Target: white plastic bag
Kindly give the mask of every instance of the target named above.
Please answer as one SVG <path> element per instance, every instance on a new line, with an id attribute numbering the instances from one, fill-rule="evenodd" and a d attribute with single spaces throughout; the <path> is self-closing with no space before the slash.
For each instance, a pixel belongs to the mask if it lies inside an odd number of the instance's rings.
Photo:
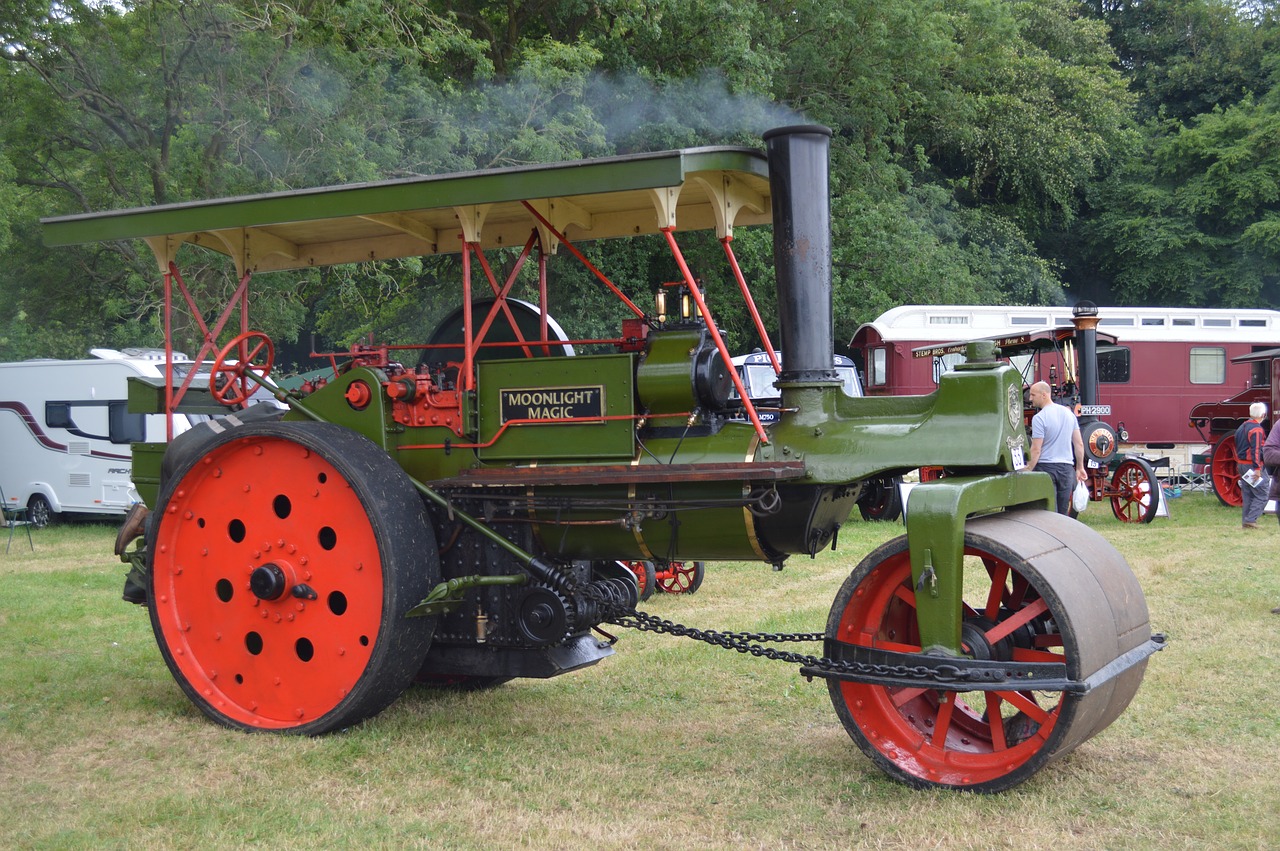
<path id="1" fill-rule="evenodd" d="M 1082 481 L 1078 481 L 1072 497 L 1072 506 L 1077 514 L 1082 513 L 1088 506 L 1090 499 L 1090 493 L 1086 483 Z"/>

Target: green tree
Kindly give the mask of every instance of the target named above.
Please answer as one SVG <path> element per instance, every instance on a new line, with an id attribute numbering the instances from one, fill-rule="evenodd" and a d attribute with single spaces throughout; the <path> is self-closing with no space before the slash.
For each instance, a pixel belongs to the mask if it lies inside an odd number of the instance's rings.
<path id="1" fill-rule="evenodd" d="M 1280 118 L 1275 90 L 1260 103 L 1247 98 L 1235 105 L 1196 117 L 1186 127 L 1174 120 L 1149 123 L 1144 155 L 1131 161 L 1122 173 L 1099 189 L 1098 212 L 1087 231 L 1092 241 L 1105 247 L 1107 270 L 1114 275 L 1114 290 L 1125 303 L 1224 306 L 1280 305 L 1280 254 L 1275 237 L 1280 234 Z"/>

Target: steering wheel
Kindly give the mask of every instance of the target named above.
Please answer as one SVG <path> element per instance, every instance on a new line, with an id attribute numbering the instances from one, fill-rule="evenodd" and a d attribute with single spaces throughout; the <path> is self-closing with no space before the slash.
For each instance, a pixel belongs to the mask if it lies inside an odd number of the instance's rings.
<path id="1" fill-rule="evenodd" d="M 247 376 L 251 373 L 264 381 L 269 374 L 274 362 L 274 348 L 270 339 L 264 332 L 250 331 L 237 336 L 220 351 L 214 362 L 210 379 L 210 387 L 213 398 L 223 405 L 232 406 L 245 403 L 257 388 L 257 382 Z M 227 362 L 234 355 L 238 356 L 235 364 Z M 259 355 L 266 354 L 259 362 Z"/>

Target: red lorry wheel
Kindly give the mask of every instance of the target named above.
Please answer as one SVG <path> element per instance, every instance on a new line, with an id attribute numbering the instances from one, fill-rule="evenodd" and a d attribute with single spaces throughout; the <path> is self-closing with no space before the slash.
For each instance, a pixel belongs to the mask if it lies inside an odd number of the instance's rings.
<path id="1" fill-rule="evenodd" d="M 665 570 L 657 572 L 656 585 L 658 590 L 667 593 L 674 593 L 693 594 L 700 588 L 705 574 L 705 565 L 702 561 L 686 562 L 670 562 Z"/>
<path id="2" fill-rule="evenodd" d="M 1137 523 L 1150 523 L 1158 513 L 1161 487 L 1150 464 L 1141 458 L 1127 458 L 1119 464 L 1113 476 L 1109 492 L 1112 510 L 1116 518 L 1124 522 Z"/>
<path id="3" fill-rule="evenodd" d="M 434 631 L 434 619 L 404 617 L 440 579 L 435 537 L 421 500 L 400 468 L 371 442 L 349 430 L 329 424 L 266 422 L 226 430 L 170 477 L 160 497 L 154 539 L 150 544 L 148 585 L 152 628 L 169 669 L 190 699 L 213 720 L 234 728 L 316 734 L 347 727 L 384 709 L 406 688 L 422 665 Z"/>
<path id="4" fill-rule="evenodd" d="M 1099 534 L 1053 511 L 1007 512 L 967 523 L 965 538 L 963 644 L 975 656 L 1065 662 L 1070 679 L 1083 679 L 1148 638 L 1148 614 L 1142 591 L 1124 559 Z M 827 680 L 831 699 L 844 728 L 863 751 L 889 775 L 912 786 L 995 792 L 1010 788 L 1105 728 L 1122 712 L 1138 689 L 1145 669 L 1144 661 L 1083 695 L 1029 691 L 953 692 Z M 907 542 L 904 535 L 874 550 L 849 576 L 834 601 L 826 631 L 829 641 L 908 652 L 921 651 Z"/>
<path id="5" fill-rule="evenodd" d="M 1244 503 L 1239 483 L 1238 463 L 1235 451 L 1234 433 L 1228 433 L 1220 439 L 1214 448 L 1211 460 L 1211 479 L 1214 492 L 1221 504 L 1232 507 L 1240 507 Z"/>

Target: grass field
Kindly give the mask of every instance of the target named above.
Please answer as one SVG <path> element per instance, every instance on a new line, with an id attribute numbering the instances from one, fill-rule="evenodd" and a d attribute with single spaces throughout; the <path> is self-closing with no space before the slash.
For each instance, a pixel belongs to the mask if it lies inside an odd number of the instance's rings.
<path id="1" fill-rule="evenodd" d="M 1106 731 L 1011 792 L 996 796 L 917 792 L 889 781 L 860 753 L 839 725 L 822 682 L 807 683 L 792 667 L 665 636 L 625 632 L 615 656 L 590 669 L 548 681 L 517 681 L 486 693 L 449 693 L 416 688 L 370 723 L 320 739 L 239 734 L 212 725 L 185 699 L 159 657 L 144 610 L 119 602 L 124 567 L 111 557 L 113 526 L 60 526 L 36 532 L 34 555 L 18 537 L 0 563 L 0 785 L 2 848 L 345 848 L 1019 848 L 1088 849 L 1273 848 L 1280 844 L 1279 617 L 1269 611 L 1280 603 L 1280 529 L 1270 516 L 1260 531 L 1242 532 L 1238 513 L 1196 494 L 1171 501 L 1171 517 L 1140 527 L 1122 525 L 1099 503 L 1082 517 L 1124 553 L 1145 587 L 1153 629 L 1169 634 L 1169 648 L 1152 658 L 1143 687 L 1126 713 Z M 838 584 L 868 550 L 903 530 L 900 524 L 851 524 L 841 531 L 839 551 L 791 560 L 781 573 L 756 565 L 713 565 L 696 596 L 657 596 L 641 608 L 691 626 L 778 632 L 821 630 Z"/>

